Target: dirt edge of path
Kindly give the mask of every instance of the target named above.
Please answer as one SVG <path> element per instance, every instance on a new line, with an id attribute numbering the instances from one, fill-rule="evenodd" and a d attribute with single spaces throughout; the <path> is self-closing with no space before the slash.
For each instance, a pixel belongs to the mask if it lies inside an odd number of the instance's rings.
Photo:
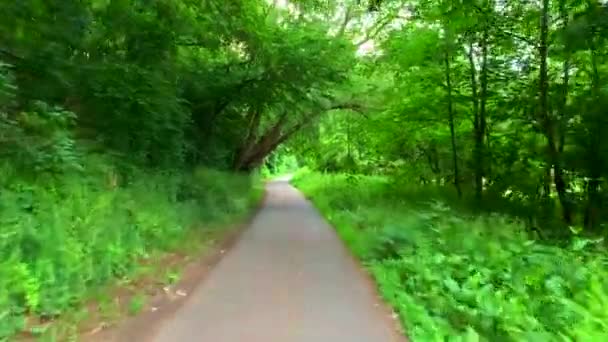
<path id="1" fill-rule="evenodd" d="M 366 282 L 370 292 L 378 300 L 377 305 L 382 312 L 390 322 L 389 324 L 392 324 L 395 335 L 394 337 L 394 341 L 399 341 L 408 342 L 410 339 L 403 325 L 401 324 L 399 316 L 391 304 L 386 301 L 381 294 L 376 280 L 369 270 L 364 266 L 360 260 L 353 255 L 349 247 L 345 243 L 339 235 L 339 237 L 342 243 L 347 252 L 354 261 Z M 329 226 L 333 228 L 333 224 Z"/>
<path id="2" fill-rule="evenodd" d="M 240 239 L 243 233 L 250 225 L 265 203 L 267 193 L 264 189 L 264 194 L 245 219 L 230 228 L 228 233 L 221 237 L 204 251 L 202 255 L 186 263 L 179 281 L 175 284 L 157 289 L 147 302 L 144 309 L 137 315 L 130 317 L 123 317 L 119 323 L 107 327 L 101 326 L 82 333 L 79 340 L 87 342 L 128 342 L 135 341 L 142 342 L 151 340 L 164 323 L 169 319 L 189 300 L 190 296 L 207 277 L 211 271 Z"/>
<path id="3" fill-rule="evenodd" d="M 310 197 L 290 182 L 290 184 L 295 188 L 303 195 L 306 200 L 319 214 L 325 222 L 331 229 L 332 233 L 337 236 L 342 248 L 355 264 L 359 272 L 365 280 L 368 290 L 377 300 L 376 306 L 382 313 L 390 323 L 392 325 L 394 334 L 394 341 L 400 341 L 407 342 L 411 340 L 400 320 L 398 313 L 395 310 L 392 305 L 385 300 L 380 292 L 378 284 L 375 278 L 368 268 L 363 264 L 361 260 L 354 255 L 350 247 L 342 237 L 335 226 L 331 223 Z"/>

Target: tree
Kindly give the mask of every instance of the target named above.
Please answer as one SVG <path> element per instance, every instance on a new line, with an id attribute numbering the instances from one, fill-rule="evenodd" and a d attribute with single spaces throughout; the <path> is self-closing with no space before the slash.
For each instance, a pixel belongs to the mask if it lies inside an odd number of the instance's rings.
<path id="1" fill-rule="evenodd" d="M 447 1 L 410 1 L 407 8 L 400 1 L 384 1 L 373 4 L 374 10 L 380 12 L 401 6 L 397 13 L 409 12 L 410 20 L 401 22 L 396 19 L 383 34 L 375 37 L 378 51 L 360 59 L 359 64 L 369 66 L 358 70 L 369 82 L 378 84 L 370 95 L 381 104 L 367 111 L 369 119 L 363 120 L 366 144 L 356 151 L 367 156 L 367 160 L 356 160 L 362 166 L 373 160 L 377 167 L 376 171 L 391 174 L 401 182 L 417 180 L 422 183 L 455 183 L 456 193 L 473 194 L 479 209 L 502 203 L 500 209 L 524 217 L 532 226 L 544 225 L 549 233 L 557 236 L 569 233 L 565 226 L 584 225 L 590 231 L 599 226 L 605 211 L 603 187 L 606 175 L 605 143 L 601 133 L 605 126 L 600 113 L 607 96 L 601 81 L 605 75 L 606 24 L 605 20 L 606 6 L 597 1 L 576 2 L 543 0 L 540 4 L 517 1 L 467 1 L 463 3 Z M 323 151 L 344 143 L 329 136 L 340 134 L 325 128 L 317 133 L 316 144 L 321 141 Z M 561 207 L 560 216 L 553 215 L 554 203 Z"/>

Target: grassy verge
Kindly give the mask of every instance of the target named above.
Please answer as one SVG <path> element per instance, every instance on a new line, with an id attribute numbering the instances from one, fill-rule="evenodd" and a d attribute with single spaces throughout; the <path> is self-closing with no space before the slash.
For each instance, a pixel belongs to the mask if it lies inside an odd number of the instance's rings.
<path id="1" fill-rule="evenodd" d="M 100 310 L 111 314 L 113 309 L 107 297 L 109 285 L 132 283 L 146 274 L 154 273 L 167 282 L 175 281 L 179 276 L 179 265 L 170 266 L 160 272 L 157 266 L 172 252 L 189 253 L 199 251 L 212 240 L 222 236 L 226 228 L 249 213 L 263 193 L 256 179 L 246 175 L 237 175 L 199 168 L 189 174 L 177 173 L 153 173 L 131 169 L 127 176 L 120 177 L 115 170 L 91 168 L 88 173 L 42 180 L 22 179 L 17 175 L 5 171 L 0 199 L 0 341 L 10 338 L 21 332 L 42 336 L 56 336 L 57 322 L 86 319 L 87 311 L 83 306 L 85 302 L 96 298 Z M 141 308 L 145 300 L 144 296 L 134 296 L 130 311 L 134 313 Z"/>
<path id="2" fill-rule="evenodd" d="M 415 341 L 608 341 L 608 282 L 607 261 L 592 241 L 578 239 L 568 248 L 544 245 L 531 240 L 519 222 L 503 217 L 462 215 L 434 198 L 433 191 L 396 189 L 384 178 L 346 175 L 325 175 L 309 173 L 298 175 L 293 182 L 307 195 L 332 223 L 352 250 L 371 271 L 385 300 L 396 310 L 409 337 Z"/>

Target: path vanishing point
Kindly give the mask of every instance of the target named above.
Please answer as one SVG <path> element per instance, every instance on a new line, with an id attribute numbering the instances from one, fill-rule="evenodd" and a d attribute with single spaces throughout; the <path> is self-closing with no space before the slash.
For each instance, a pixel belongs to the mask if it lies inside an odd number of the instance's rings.
<path id="1" fill-rule="evenodd" d="M 334 231 L 300 192 L 290 185 L 286 179 L 267 183 L 267 195 L 260 211 L 237 243 L 203 281 L 180 310 L 160 327 L 152 340 L 156 342 L 381 342 L 406 341 L 398 332 L 389 310 L 380 301 L 369 278 L 345 248 Z"/>

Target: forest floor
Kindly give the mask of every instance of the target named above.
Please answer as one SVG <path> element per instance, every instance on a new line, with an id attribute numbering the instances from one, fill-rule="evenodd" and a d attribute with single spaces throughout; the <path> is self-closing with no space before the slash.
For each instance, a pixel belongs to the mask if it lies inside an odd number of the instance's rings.
<path id="1" fill-rule="evenodd" d="M 162 317 L 138 323 L 111 338 L 115 341 L 205 341 L 224 342 L 247 341 L 255 342 L 328 341 L 376 342 L 405 341 L 397 326 L 396 317 L 380 300 L 371 279 L 348 252 L 334 231 L 303 196 L 285 180 L 281 179 L 268 183 L 265 201 L 251 224 L 232 248 L 224 254 L 222 259 L 187 296 L 180 308 L 168 317 Z"/>

